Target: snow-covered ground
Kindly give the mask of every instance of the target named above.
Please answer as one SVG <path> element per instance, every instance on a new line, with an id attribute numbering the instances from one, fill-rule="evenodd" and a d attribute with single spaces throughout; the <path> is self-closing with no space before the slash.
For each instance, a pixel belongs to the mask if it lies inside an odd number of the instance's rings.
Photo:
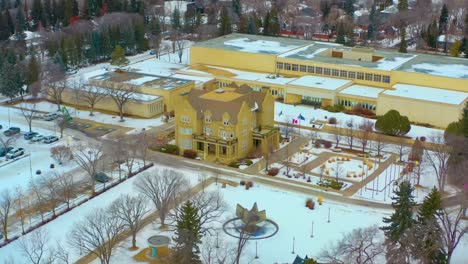
<path id="1" fill-rule="evenodd" d="M 235 211 L 237 203 L 249 209 L 256 201 L 260 210 L 266 210 L 267 218 L 276 222 L 279 227 L 278 233 L 271 238 L 257 241 L 259 259 L 254 259 L 256 242 L 247 243 L 240 263 L 291 263 L 297 254 L 301 256 L 316 256 L 322 248 L 331 242 L 340 239 L 342 234 L 359 227 L 365 227 L 376 224 L 381 225 L 382 217 L 389 215 L 390 211 L 378 210 L 373 210 L 365 207 L 355 206 L 326 201 L 321 206 L 317 204 L 315 210 L 310 210 L 305 207 L 306 200 L 310 198 L 316 201 L 317 197 L 283 191 L 279 189 L 254 184 L 254 187 L 247 191 L 242 186 L 220 189 L 212 184 L 207 190 L 212 191 L 219 190 L 223 196 L 227 206 L 226 212 L 222 215 L 220 223 L 214 226 L 218 229 L 211 238 L 208 234 L 203 241 L 216 240 L 216 232 L 219 236 L 219 240 L 235 248 L 237 240 L 225 234 L 221 227 L 224 222 L 231 218 L 235 217 Z M 127 240 L 112 259 L 112 263 L 134 263 L 132 256 L 137 252 L 131 252 L 127 249 L 131 240 Z M 148 227 L 138 235 L 137 242 L 140 248 L 147 247 L 147 238 L 162 233 L 154 227 Z M 294 242 L 294 248 L 295 254 L 291 254 L 292 250 L 293 238 Z M 165 232 L 169 237 L 173 236 L 171 232 Z M 330 223 L 328 223 L 328 215 L 330 209 Z M 205 250 L 202 244 L 202 257 Z M 313 237 L 311 238 L 313 224 Z"/>
<path id="2" fill-rule="evenodd" d="M 60 243 L 70 254 L 70 261 L 73 262 L 80 258 L 79 254 L 67 244 L 67 238 L 74 224 L 80 221 L 87 215 L 95 210 L 100 210 L 111 203 L 116 199 L 122 195 L 138 195 L 133 183 L 140 177 L 137 175 L 96 197 L 48 223 L 40 228 L 47 230 L 50 246 L 55 246 L 55 242 Z M 27 263 L 27 258 L 19 254 L 18 240 L 17 240 L 0 249 L 0 263 L 4 263 L 10 259 L 14 259 L 16 263 Z M 199 182 L 198 181 L 197 173 L 193 171 L 181 170 L 177 170 L 182 173 L 188 181 L 188 185 L 192 186 Z M 153 167 L 143 173 L 155 173 L 156 170 L 163 169 L 166 167 L 158 165 Z M 31 232 L 23 237 L 26 239 L 31 236 Z"/>
<path id="3" fill-rule="evenodd" d="M 124 118 L 125 122 L 120 122 L 120 117 L 117 115 L 111 115 L 102 113 L 97 110 L 94 111 L 94 116 L 90 116 L 88 111 L 76 109 L 70 106 L 66 106 L 71 117 L 74 117 L 101 123 L 134 128 L 134 132 L 140 132 L 144 129 L 150 129 L 164 124 L 160 118 L 153 118 L 149 119 L 126 117 Z M 35 104 L 37 110 L 49 112 L 56 112 L 57 108 L 56 104 L 47 101 L 43 101 Z"/>
<path id="4" fill-rule="evenodd" d="M 332 113 L 322 109 L 314 109 L 314 107 L 299 105 L 295 106 L 279 102 L 275 102 L 275 121 L 277 122 L 292 123 L 292 119 L 298 119 L 299 115 L 303 116 L 305 120 L 299 120 L 298 124 L 302 126 L 311 127 L 313 126 L 313 122 L 322 121 L 328 123 L 328 119 L 332 117 L 336 118 L 338 122 L 337 126 L 343 127 L 347 127 L 346 124 L 348 121 L 353 120 L 354 124 L 357 125 L 361 124 L 363 121 L 368 120 L 375 124 L 375 120 L 353 115 L 349 115 L 344 113 Z M 443 130 L 412 125 L 411 124 L 411 129 L 406 136 L 413 138 L 424 136 L 429 142 L 431 135 L 443 133 Z"/>
<path id="5" fill-rule="evenodd" d="M 369 174 L 378 168 L 378 164 L 368 160 L 365 165 L 364 162 L 360 160 L 349 158 L 336 157 L 332 157 L 322 164 L 311 171 L 314 173 L 319 174 L 323 173 L 323 175 L 331 177 L 336 177 L 336 176 L 340 179 L 345 179 L 351 181 L 360 181 Z"/>

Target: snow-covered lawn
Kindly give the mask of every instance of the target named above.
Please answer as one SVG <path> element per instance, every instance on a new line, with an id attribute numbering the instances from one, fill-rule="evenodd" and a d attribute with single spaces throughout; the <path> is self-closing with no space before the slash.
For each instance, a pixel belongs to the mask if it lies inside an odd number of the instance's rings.
<path id="1" fill-rule="evenodd" d="M 298 122 L 299 125 L 307 127 L 312 127 L 318 121 L 328 123 L 328 119 L 332 117 L 336 118 L 338 123 L 337 125 L 341 127 L 346 127 L 346 121 L 353 120 L 354 124 L 360 125 L 364 120 L 368 120 L 375 124 L 375 120 L 353 115 L 349 115 L 344 113 L 334 113 L 321 109 L 314 109 L 314 107 L 301 105 L 296 106 L 282 103 L 280 102 L 275 102 L 275 121 L 277 122 L 292 123 L 292 119 L 298 119 L 298 115 L 302 115 L 305 119 Z M 413 125 L 411 125 L 411 129 L 406 136 L 408 136 L 414 139 L 417 137 L 425 136 L 428 141 L 430 141 L 430 137 L 435 134 L 443 133 L 443 130 Z"/>
<path id="2" fill-rule="evenodd" d="M 53 220 L 42 227 L 48 232 L 49 238 L 49 245 L 54 246 L 55 240 L 62 245 L 70 254 L 70 261 L 73 262 L 80 258 L 79 254 L 67 244 L 69 234 L 74 224 L 83 219 L 88 214 L 95 210 L 99 210 L 110 204 L 116 199 L 122 195 L 128 194 L 131 195 L 138 195 L 133 183 L 139 178 L 139 174 L 122 183 L 87 202 L 81 205 L 69 212 Z M 0 249 L 0 263 L 4 263 L 11 258 L 15 260 L 15 263 L 27 263 L 27 259 L 19 253 L 18 240 L 17 240 Z M 188 186 L 193 186 L 198 182 L 197 179 L 196 172 L 184 170 L 179 170 L 185 177 L 188 181 Z M 157 164 L 145 172 L 150 173 L 156 170 L 166 168 Z M 23 236 L 26 238 L 31 237 L 30 233 Z"/>
<path id="3" fill-rule="evenodd" d="M 243 164 L 239 166 L 239 169 L 243 169 L 242 170 L 247 168 L 251 166 L 256 166 L 256 164 L 264 157 L 259 157 L 261 158 L 250 159 L 251 162 L 252 160 L 252 164 L 249 166 Z"/>
<path id="4" fill-rule="evenodd" d="M 307 150 L 303 150 L 295 153 L 289 158 L 289 161 L 293 163 L 295 165 L 301 165 L 312 160 L 316 158 L 316 155 L 315 155 L 311 152 Z"/>
<path id="5" fill-rule="evenodd" d="M 125 122 L 120 122 L 120 118 L 118 115 L 114 115 L 106 114 L 102 113 L 97 110 L 94 111 L 94 116 L 90 116 L 88 111 L 76 109 L 70 106 L 66 106 L 69 113 L 72 118 L 76 117 L 82 119 L 100 123 L 114 125 L 128 127 L 135 129 L 128 133 L 136 132 L 140 132 L 144 129 L 150 129 L 164 124 L 160 118 L 152 118 L 150 119 L 126 117 L 124 118 Z M 56 104 L 46 101 L 36 103 L 36 109 L 41 111 L 52 112 L 56 112 L 57 108 Z M 27 105 L 25 102 L 21 105 Z"/>
<path id="6" fill-rule="evenodd" d="M 340 239 L 342 234 L 359 227 L 366 227 L 374 224 L 381 225 L 382 217 L 389 215 L 389 211 L 371 209 L 364 207 L 346 205 L 325 200 L 322 206 L 317 204 L 315 210 L 310 210 L 305 207 L 306 200 L 310 198 L 316 200 L 316 196 L 309 196 L 292 192 L 287 192 L 280 189 L 264 186 L 259 186 L 254 183 L 254 187 L 247 191 L 243 186 L 222 188 L 212 185 L 206 190 L 211 191 L 219 190 L 223 196 L 227 205 L 226 212 L 222 215 L 220 223 L 214 225 L 217 231 L 212 236 L 208 235 L 202 239 L 206 244 L 208 240 L 215 241 L 218 233 L 219 241 L 223 241 L 221 246 L 228 245 L 235 249 L 237 240 L 225 234 L 221 227 L 224 222 L 234 217 L 237 203 L 249 209 L 256 201 L 260 210 L 266 210 L 267 218 L 276 222 L 279 227 L 278 233 L 271 238 L 257 241 L 259 259 L 254 260 L 256 243 L 252 241 L 247 244 L 243 252 L 241 263 L 291 263 L 297 254 L 303 257 L 307 255 L 316 256 L 322 248 L 331 242 Z M 136 263 L 131 257 L 137 253 L 129 251 L 130 240 L 128 238 L 112 259 L 112 263 L 120 264 L 127 263 Z M 140 249 L 148 246 L 147 239 L 153 235 L 163 234 L 173 238 L 173 232 L 161 232 L 154 226 L 149 226 L 139 233 L 137 243 Z M 296 254 L 291 254 L 293 239 L 295 240 L 294 250 Z M 313 231 L 314 238 L 311 238 L 312 228 L 312 222 L 314 226 Z M 201 245 L 202 256 L 205 250 L 204 245 Z M 330 223 L 328 223 L 328 213 L 330 209 Z"/>

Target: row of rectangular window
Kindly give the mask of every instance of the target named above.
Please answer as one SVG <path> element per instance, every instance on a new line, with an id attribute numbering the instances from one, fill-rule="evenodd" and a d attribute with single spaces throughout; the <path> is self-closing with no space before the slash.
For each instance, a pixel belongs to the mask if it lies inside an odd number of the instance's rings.
<path id="1" fill-rule="evenodd" d="M 375 104 L 363 103 L 359 103 L 354 101 L 346 100 L 338 100 L 338 104 L 348 107 L 360 106 L 365 109 L 372 110 L 376 111 L 376 106 Z"/>
<path id="2" fill-rule="evenodd" d="M 294 64 L 287 63 L 277 62 L 277 69 L 281 69 L 293 71 L 298 71 L 299 68 L 301 73 L 302 72 L 312 73 L 344 78 L 365 80 L 368 81 L 379 82 L 390 83 L 390 76 L 386 75 L 382 75 L 350 71 L 334 69 L 325 68 L 319 67 L 309 66 Z"/>

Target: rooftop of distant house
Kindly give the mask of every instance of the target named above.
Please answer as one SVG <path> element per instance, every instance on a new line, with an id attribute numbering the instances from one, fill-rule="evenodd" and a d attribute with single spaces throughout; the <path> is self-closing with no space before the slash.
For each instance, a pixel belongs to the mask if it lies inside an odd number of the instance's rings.
<path id="1" fill-rule="evenodd" d="M 108 72 L 91 77 L 90 79 L 105 81 L 125 83 L 137 86 L 142 86 L 157 89 L 168 90 L 172 90 L 184 85 L 192 81 L 191 80 L 160 76 L 155 75 L 145 74 L 134 72 L 120 71 L 122 72 Z"/>
<path id="2" fill-rule="evenodd" d="M 393 70 L 409 72 L 416 72 L 428 74 L 455 78 L 468 79 L 468 60 L 464 59 L 445 56 L 410 53 L 405 54 L 391 51 L 375 50 L 371 48 L 363 47 L 347 47 L 340 44 L 325 42 L 316 42 L 298 39 L 279 37 L 268 37 L 264 36 L 234 33 L 195 44 L 195 46 L 214 48 L 275 56 L 279 58 L 288 58 L 309 61 L 369 68 L 379 70 L 388 71 Z"/>

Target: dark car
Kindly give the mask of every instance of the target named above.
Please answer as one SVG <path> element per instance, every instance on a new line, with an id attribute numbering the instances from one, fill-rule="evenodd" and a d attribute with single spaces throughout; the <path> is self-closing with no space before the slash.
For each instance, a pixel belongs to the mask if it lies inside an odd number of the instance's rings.
<path id="1" fill-rule="evenodd" d="M 10 136 L 18 133 L 21 131 L 20 128 L 16 127 L 10 127 L 9 129 L 4 131 L 4 135 L 6 136 Z"/>
<path id="2" fill-rule="evenodd" d="M 9 147 L 5 148 L 6 147 L 1 147 L 0 150 L 0 157 L 4 157 L 9 151 L 13 149 L 13 147 Z"/>
<path id="3" fill-rule="evenodd" d="M 94 179 L 98 182 L 102 183 L 106 183 L 106 182 L 110 181 L 111 178 L 109 176 L 102 172 L 99 172 L 94 174 Z"/>
<path id="4" fill-rule="evenodd" d="M 24 138 L 25 140 L 29 140 L 33 138 L 35 136 L 39 134 L 36 132 L 27 132 L 24 134 Z"/>

